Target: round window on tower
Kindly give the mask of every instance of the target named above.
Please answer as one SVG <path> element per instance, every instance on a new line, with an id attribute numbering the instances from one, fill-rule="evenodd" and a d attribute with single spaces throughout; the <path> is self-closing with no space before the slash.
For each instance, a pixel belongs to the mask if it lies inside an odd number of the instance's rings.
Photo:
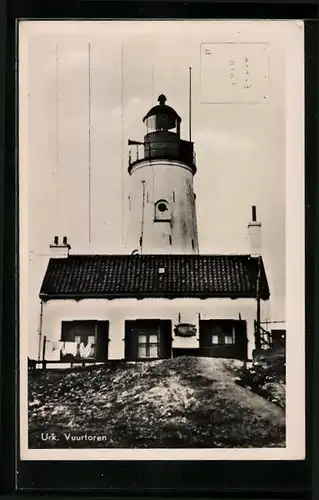
<path id="1" fill-rule="evenodd" d="M 170 208 L 169 203 L 165 200 L 158 200 L 155 204 L 155 221 L 169 221 L 170 219 Z"/>
<path id="2" fill-rule="evenodd" d="M 168 207 L 166 203 L 164 202 L 160 202 L 158 205 L 158 210 L 163 213 L 164 212 L 168 210 Z"/>

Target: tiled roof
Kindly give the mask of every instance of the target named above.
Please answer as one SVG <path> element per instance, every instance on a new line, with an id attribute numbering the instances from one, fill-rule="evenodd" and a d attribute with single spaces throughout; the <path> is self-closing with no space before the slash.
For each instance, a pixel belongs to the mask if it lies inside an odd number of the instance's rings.
<path id="1" fill-rule="evenodd" d="M 66 258 L 51 258 L 49 262 L 40 292 L 40 296 L 43 300 L 56 299 L 108 298 L 187 297 L 256 297 L 256 287 L 258 271 L 258 259 L 245 255 L 72 255 Z M 261 259 L 260 297 L 264 299 L 269 298 L 269 290 L 263 264 Z"/>

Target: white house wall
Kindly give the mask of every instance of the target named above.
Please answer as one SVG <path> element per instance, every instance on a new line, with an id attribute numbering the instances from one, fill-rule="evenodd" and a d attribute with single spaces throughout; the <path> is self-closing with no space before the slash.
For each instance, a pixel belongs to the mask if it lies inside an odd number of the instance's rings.
<path id="1" fill-rule="evenodd" d="M 139 319 L 167 319 L 172 321 L 172 330 L 175 324 L 185 322 L 197 325 L 197 333 L 199 319 L 231 319 L 236 320 L 240 318 L 247 322 L 248 350 L 248 357 L 251 358 L 254 347 L 254 321 L 256 317 L 256 301 L 252 299 L 221 299 L 211 298 L 209 299 L 145 299 L 141 300 L 133 299 L 118 299 L 114 300 L 96 299 L 87 299 L 80 301 L 64 300 L 50 301 L 44 304 L 42 338 L 45 336 L 47 340 L 46 347 L 46 359 L 58 360 L 60 355 L 58 350 L 52 351 L 52 342 L 61 340 L 61 322 L 75 320 L 109 320 L 109 359 L 124 359 L 124 345 L 125 321 Z M 199 346 L 198 335 L 188 338 L 175 337 L 172 331 L 173 341 L 172 348 L 195 348 Z"/>

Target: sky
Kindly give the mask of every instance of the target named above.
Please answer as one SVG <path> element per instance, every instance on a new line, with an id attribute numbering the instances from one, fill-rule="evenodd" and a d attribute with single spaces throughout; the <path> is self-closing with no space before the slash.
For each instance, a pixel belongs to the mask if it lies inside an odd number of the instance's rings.
<path id="1" fill-rule="evenodd" d="M 21 153 L 27 160 L 27 199 L 22 200 L 21 211 L 26 207 L 28 215 L 27 244 L 29 255 L 29 326 L 33 332 L 39 327 L 39 291 L 49 256 L 49 246 L 55 235 L 67 236 L 73 253 L 130 253 L 123 243 L 126 219 L 125 206 L 130 179 L 128 172 L 128 139 L 142 141 L 146 132 L 141 119 L 156 102 L 159 94 L 164 93 L 168 103 L 182 117 L 181 136 L 188 140 L 189 67 L 192 67 L 192 139 L 195 145 L 197 164 L 194 186 L 196 197 L 200 253 L 249 253 L 247 225 L 251 216 L 251 206 L 256 204 L 258 218 L 262 224 L 262 250 L 271 292 L 271 321 L 285 320 L 285 206 L 286 138 L 285 97 L 287 82 L 285 75 L 285 47 L 282 27 L 273 22 L 173 22 L 102 22 L 34 22 L 29 25 L 20 83 L 26 87 L 22 121 L 27 130 L 27 144 Z"/>

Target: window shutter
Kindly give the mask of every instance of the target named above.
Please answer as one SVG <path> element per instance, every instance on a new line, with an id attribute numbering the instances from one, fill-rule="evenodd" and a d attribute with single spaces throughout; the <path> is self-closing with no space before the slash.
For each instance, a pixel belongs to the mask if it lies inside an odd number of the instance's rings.
<path id="1" fill-rule="evenodd" d="M 247 335 L 247 322 L 245 321 L 237 321 L 236 324 L 236 343 L 237 349 L 241 359 L 243 359 L 247 360 L 247 346 L 248 342 Z"/>
<path id="2" fill-rule="evenodd" d="M 164 320 L 160 322 L 159 345 L 159 357 L 163 359 L 169 358 L 171 357 L 172 341 L 172 325 L 170 320 Z"/>
<path id="3" fill-rule="evenodd" d="M 74 326 L 73 322 L 69 321 L 62 321 L 61 332 L 61 340 L 65 342 L 72 341 L 74 341 Z"/>
<path id="4" fill-rule="evenodd" d="M 212 338 L 213 332 L 211 327 L 211 323 L 209 320 L 199 321 L 199 328 L 200 348 L 202 348 L 211 347 L 212 343 Z"/>
<path id="5" fill-rule="evenodd" d="M 138 346 L 137 331 L 134 327 L 135 322 L 132 322 L 128 321 L 125 325 L 125 359 L 128 361 L 134 361 L 137 359 L 138 355 Z"/>
<path id="6" fill-rule="evenodd" d="M 98 321 L 96 324 L 96 361 L 106 361 L 108 358 L 108 354 L 109 332 L 109 322 L 107 321 Z"/>

